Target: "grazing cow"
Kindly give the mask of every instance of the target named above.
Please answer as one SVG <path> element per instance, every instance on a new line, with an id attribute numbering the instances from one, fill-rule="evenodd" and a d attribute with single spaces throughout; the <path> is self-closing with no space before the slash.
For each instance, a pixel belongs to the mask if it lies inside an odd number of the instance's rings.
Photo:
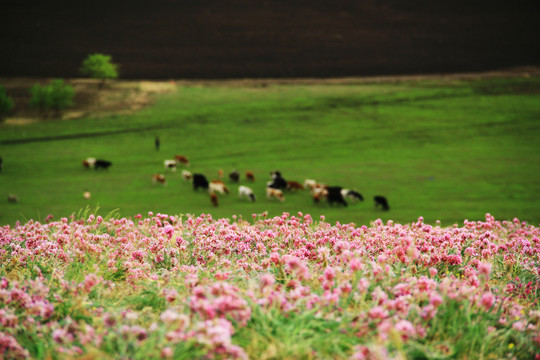
<path id="1" fill-rule="evenodd" d="M 210 193 L 210 198 L 211 202 L 215 208 L 216 207 L 218 206 L 218 196 L 214 193 Z"/>
<path id="2" fill-rule="evenodd" d="M 171 172 L 175 172 L 177 167 L 177 163 L 176 160 L 164 160 L 164 168 L 173 171 Z"/>
<path id="3" fill-rule="evenodd" d="M 347 198 L 354 202 L 359 201 L 363 201 L 364 199 L 362 195 L 358 192 L 354 190 L 348 189 L 342 189 L 341 192 L 343 197 L 346 198 Z"/>
<path id="4" fill-rule="evenodd" d="M 305 187 L 310 190 L 313 190 L 317 184 L 316 180 L 312 179 L 305 179 L 304 184 Z"/>
<path id="5" fill-rule="evenodd" d="M 227 194 L 229 193 L 229 189 L 226 187 L 224 182 L 220 180 L 212 180 L 209 184 L 209 192 L 217 192 L 221 194 Z"/>
<path id="6" fill-rule="evenodd" d="M 255 181 L 255 177 L 253 173 L 254 172 L 248 171 L 246 171 L 245 176 L 247 180 L 253 182 Z"/>
<path id="7" fill-rule="evenodd" d="M 105 160 L 97 159 L 94 166 L 96 170 L 99 169 L 101 169 L 108 170 L 108 169 L 112 164 L 112 162 Z"/>
<path id="8" fill-rule="evenodd" d="M 294 191 L 300 190 L 304 190 L 304 186 L 300 183 L 295 181 L 287 181 L 287 185 L 286 187 L 287 191 L 291 191 L 296 190 Z"/>
<path id="9" fill-rule="evenodd" d="M 256 200 L 256 198 L 254 194 L 252 189 L 246 186 L 241 185 L 238 189 L 239 197 L 240 199 L 245 198 L 249 199 L 251 202 L 255 202 Z"/>
<path id="10" fill-rule="evenodd" d="M 229 179 L 234 182 L 237 183 L 239 182 L 240 176 L 239 172 L 235 169 L 233 169 L 229 174 Z"/>
<path id="11" fill-rule="evenodd" d="M 329 204 L 332 205 L 336 202 L 345 206 L 349 206 L 343 197 L 343 196 L 341 192 L 342 188 L 338 186 L 331 186 L 333 187 L 329 187 L 326 189 L 328 193 L 327 198 Z"/>
<path id="12" fill-rule="evenodd" d="M 273 170 L 275 171 L 271 171 L 270 174 L 272 179 L 281 178 L 282 176 L 281 172 L 277 170 Z"/>
<path id="13" fill-rule="evenodd" d="M 182 170 L 181 177 L 182 175 L 182 178 L 188 181 L 192 180 L 192 173 L 190 171 L 186 170 Z"/>
<path id="14" fill-rule="evenodd" d="M 328 194 L 328 190 L 326 188 L 320 187 L 316 187 L 312 192 L 312 196 L 315 203 L 319 203 L 321 199 L 326 198 L 327 198 Z"/>
<path id="15" fill-rule="evenodd" d="M 9 203 L 18 203 L 19 201 L 19 199 L 17 195 L 13 194 L 8 194 L 8 198 L 7 199 Z"/>
<path id="16" fill-rule="evenodd" d="M 83 197 L 85 200 L 89 200 L 91 197 L 91 193 L 89 191 L 85 191 L 84 193 L 83 191 Z"/>
<path id="17" fill-rule="evenodd" d="M 324 184 L 319 183 L 312 179 L 305 179 L 304 184 L 305 188 L 309 189 L 312 194 L 312 195 L 316 193 L 321 191 L 322 189 L 326 189 L 328 186 Z"/>
<path id="18" fill-rule="evenodd" d="M 96 162 L 96 158 L 90 157 L 82 161 L 82 165 L 87 169 L 94 168 Z"/>
<path id="19" fill-rule="evenodd" d="M 268 186 L 268 187 L 276 189 L 285 190 L 287 187 L 287 181 L 284 179 L 279 171 L 272 171 L 271 174 L 272 181 L 271 182 Z"/>
<path id="20" fill-rule="evenodd" d="M 184 165 L 189 167 L 190 165 L 190 163 L 186 156 L 182 155 L 175 155 L 175 161 L 178 163 L 184 164 Z"/>
<path id="21" fill-rule="evenodd" d="M 223 177 L 224 173 L 223 169 L 219 169 L 218 172 L 218 176 L 221 180 Z"/>
<path id="22" fill-rule="evenodd" d="M 201 174 L 193 174 L 193 187 L 195 191 L 200 187 L 206 190 L 208 190 L 209 186 L 209 183 L 205 175 Z"/>
<path id="23" fill-rule="evenodd" d="M 164 175 L 162 174 L 153 174 L 152 177 L 152 182 L 154 185 L 158 183 L 163 184 L 161 185 L 166 185 L 166 180 Z"/>
<path id="24" fill-rule="evenodd" d="M 381 207 L 383 211 L 388 211 L 390 208 L 387 200 L 386 197 L 378 195 L 376 196 L 374 196 L 375 208 L 379 208 L 379 206 Z"/>
<path id="25" fill-rule="evenodd" d="M 266 190 L 266 196 L 269 200 L 273 198 L 275 198 L 281 201 L 282 202 L 284 202 L 284 197 L 283 193 L 281 189 L 271 188 L 273 187 L 267 187 Z"/>

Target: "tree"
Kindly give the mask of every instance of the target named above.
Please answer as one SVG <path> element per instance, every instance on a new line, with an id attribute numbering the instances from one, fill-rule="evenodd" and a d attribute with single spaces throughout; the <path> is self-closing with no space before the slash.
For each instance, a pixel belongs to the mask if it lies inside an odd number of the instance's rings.
<path id="1" fill-rule="evenodd" d="M 12 98 L 8 96 L 4 87 L 0 85 L 0 121 L 3 120 L 6 115 L 11 111 L 14 106 L 14 102 Z"/>
<path id="2" fill-rule="evenodd" d="M 93 78 L 101 80 L 100 87 L 104 85 L 107 79 L 114 79 L 118 77 L 117 65 L 111 62 L 111 56 L 97 53 L 89 55 L 84 61 L 79 71 L 84 75 Z"/>
<path id="3" fill-rule="evenodd" d="M 30 89 L 31 98 L 29 102 L 30 106 L 39 110 L 46 118 L 49 110 L 52 110 L 59 114 L 66 108 L 73 105 L 73 99 L 75 92 L 73 87 L 69 85 L 65 85 L 63 79 L 56 79 L 44 86 L 36 84 Z"/>

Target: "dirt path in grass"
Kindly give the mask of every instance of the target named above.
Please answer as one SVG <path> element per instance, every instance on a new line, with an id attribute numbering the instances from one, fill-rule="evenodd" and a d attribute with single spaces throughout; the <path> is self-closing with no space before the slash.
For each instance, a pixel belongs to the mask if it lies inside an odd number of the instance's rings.
<path id="1" fill-rule="evenodd" d="M 531 67 L 521 67 L 496 71 L 469 73 L 426 74 L 408 75 L 397 75 L 377 76 L 355 77 L 327 78 L 300 78 L 284 79 L 280 78 L 276 79 L 242 79 L 220 80 L 197 80 L 175 81 L 179 85 L 224 86 L 238 87 L 247 86 L 251 86 L 258 87 L 277 84 L 359 84 L 382 83 L 390 83 L 409 82 L 431 80 L 445 82 L 449 82 L 461 80 L 474 80 L 490 78 L 521 77 L 526 78 L 536 76 L 540 76 L 540 67 Z"/>

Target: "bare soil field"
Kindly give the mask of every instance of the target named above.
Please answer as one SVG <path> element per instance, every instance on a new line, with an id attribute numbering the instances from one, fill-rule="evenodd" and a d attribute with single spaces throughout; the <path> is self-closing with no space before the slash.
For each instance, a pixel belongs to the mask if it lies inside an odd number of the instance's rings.
<path id="1" fill-rule="evenodd" d="M 98 52 L 111 55 L 120 68 L 120 76 L 124 79 L 188 79 L 342 77 L 402 74 L 473 72 L 540 65 L 540 33 L 538 29 L 538 1 L 528 0 L 510 3 L 504 0 L 481 1 L 459 0 L 430 1 L 426 0 L 342 0 L 297 0 L 293 1 L 275 0 L 259 1 L 239 0 L 163 1 L 157 2 L 133 1 L 129 2 L 96 0 L 91 2 L 12 2 L 4 9 L 0 24 L 0 41 L 5 53 L 0 58 L 0 77 L 51 77 L 74 78 L 80 76 L 79 67 L 88 54 Z"/>

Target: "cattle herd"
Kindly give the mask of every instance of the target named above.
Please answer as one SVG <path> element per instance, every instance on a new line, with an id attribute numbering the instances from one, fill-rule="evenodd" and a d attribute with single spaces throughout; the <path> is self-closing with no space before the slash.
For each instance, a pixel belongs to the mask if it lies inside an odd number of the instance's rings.
<path id="1" fill-rule="evenodd" d="M 363 197 L 358 191 L 337 186 L 330 186 L 320 183 L 313 179 L 305 179 L 303 183 L 285 180 L 280 171 L 271 171 L 270 180 L 266 182 L 265 193 L 267 200 L 285 201 L 285 193 L 304 191 L 309 191 L 315 204 L 325 200 L 331 205 L 336 204 L 348 207 L 347 199 L 352 202 L 364 201 Z M 202 190 L 209 194 L 210 201 L 213 206 L 219 206 L 219 195 L 228 195 L 230 191 L 225 182 L 223 169 L 219 169 L 217 173 L 218 179 L 209 180 L 204 174 L 191 172 L 184 168 L 180 174 L 184 180 L 191 182 L 194 191 Z M 163 160 L 163 164 L 166 171 L 175 172 L 179 166 L 189 167 L 190 163 L 187 157 L 183 155 L 177 155 L 172 159 Z M 82 165 L 87 169 L 93 168 L 97 170 L 102 169 L 107 170 L 113 163 L 109 161 L 90 157 L 82 161 Z M 246 185 L 238 185 L 238 199 L 255 202 L 257 198 L 252 188 Z M 374 197 L 375 207 L 387 212 L 390 208 L 386 197 L 378 195 Z M 228 182 L 235 184 L 240 184 L 241 174 L 234 168 L 228 175 Z M 151 180 L 154 185 L 158 184 L 167 185 L 165 174 L 156 173 L 152 175 Z M 251 183 L 255 182 L 255 176 L 253 172 L 247 170 L 244 175 L 246 181 Z M 85 190 L 84 199 L 90 199 L 90 193 Z"/>
<path id="2" fill-rule="evenodd" d="M 258 199 L 252 188 L 245 184 L 240 185 L 241 180 L 251 183 L 255 183 L 255 174 L 251 171 L 246 171 L 243 176 L 235 169 L 229 172 L 227 183 L 224 180 L 224 172 L 222 168 L 217 171 L 217 179 L 209 180 L 207 176 L 201 173 L 192 172 L 186 169 L 191 165 L 187 157 L 183 155 L 177 155 L 172 159 L 163 160 L 163 165 L 166 172 L 175 173 L 178 167 L 184 166 L 181 172 L 181 177 L 186 181 L 192 182 L 193 191 L 202 191 L 208 193 L 210 202 L 213 206 L 219 206 L 219 196 L 226 196 L 231 192 L 227 184 L 237 185 L 238 196 L 240 200 L 254 202 Z M 267 200 L 284 202 L 286 193 L 308 191 L 313 200 L 317 204 L 324 200 L 331 205 L 337 204 L 345 207 L 348 206 L 347 200 L 351 202 L 364 201 L 363 197 L 358 191 L 338 186 L 330 186 L 320 183 L 313 179 L 305 179 L 303 183 L 296 181 L 286 181 L 280 171 L 272 171 L 265 187 L 265 196 Z M 87 158 L 82 163 L 85 168 L 107 169 L 113 164 L 109 161 L 92 158 Z M 378 195 L 374 197 L 375 207 L 387 212 L 390 208 L 386 197 Z M 156 173 L 151 175 L 151 180 L 154 185 L 167 185 L 165 173 Z"/>

